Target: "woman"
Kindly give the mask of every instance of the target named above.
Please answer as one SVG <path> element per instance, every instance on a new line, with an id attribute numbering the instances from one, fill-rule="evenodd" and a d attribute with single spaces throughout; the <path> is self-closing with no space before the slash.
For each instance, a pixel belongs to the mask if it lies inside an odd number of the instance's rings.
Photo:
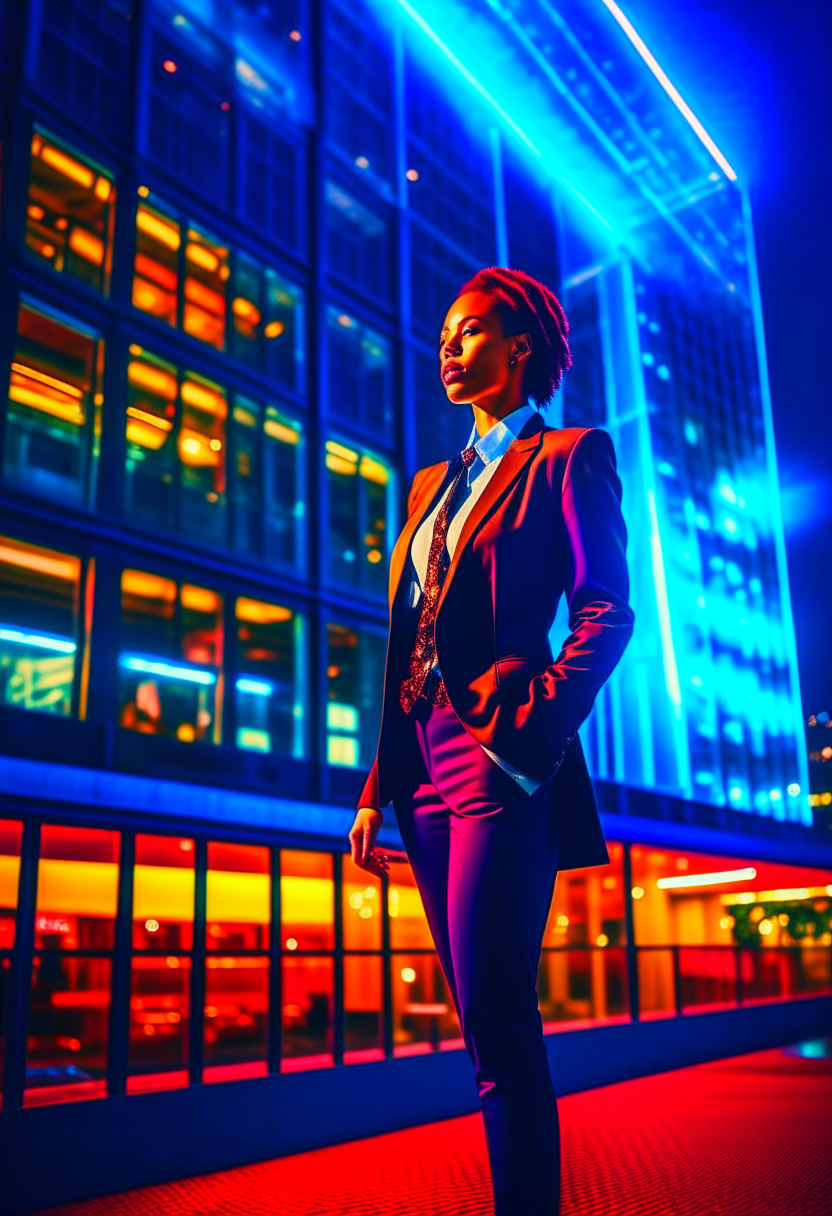
<path id="1" fill-rule="evenodd" d="M 391 799 L 476 1076 L 481 1101 L 497 1216 L 551 1216 L 559 1210 L 559 1142 L 556 1103 L 537 1000 L 535 977 L 557 870 L 605 863 L 609 860 L 577 732 L 632 634 L 620 489 L 611 440 L 600 430 L 548 428 L 530 403 L 544 409 L 571 363 L 564 312 L 552 292 L 522 271 L 483 269 L 464 285 L 445 317 L 439 344 L 440 372 L 449 402 L 474 409 L 470 445 L 456 458 L 417 472 L 408 499 L 408 519 L 391 555 L 389 635 L 378 755 L 362 792 L 350 838 L 354 862 L 377 875 L 389 869 L 386 855 L 374 846 L 384 807 Z M 561 593 L 567 595 L 571 631 L 555 661 L 548 637 Z"/>

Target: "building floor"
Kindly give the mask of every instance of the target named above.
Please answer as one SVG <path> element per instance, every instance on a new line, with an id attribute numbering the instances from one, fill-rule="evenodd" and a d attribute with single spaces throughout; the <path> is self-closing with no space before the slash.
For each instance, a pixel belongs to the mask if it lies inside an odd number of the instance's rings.
<path id="1" fill-rule="evenodd" d="M 562 1216 L 828 1216 L 832 1210 L 832 1061 L 829 1040 L 791 1048 L 768 1050 L 629 1081 L 566 1097 L 559 1102 L 564 1174 Z M 492 1211 L 484 1137 L 477 1114 L 196 1178 L 51 1209 L 52 1216 L 243 1216 L 427 1216 L 489 1216 Z"/>

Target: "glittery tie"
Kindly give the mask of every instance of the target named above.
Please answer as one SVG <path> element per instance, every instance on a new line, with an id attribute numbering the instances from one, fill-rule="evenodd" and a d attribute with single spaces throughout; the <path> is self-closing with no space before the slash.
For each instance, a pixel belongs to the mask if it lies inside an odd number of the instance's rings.
<path id="1" fill-rule="evenodd" d="M 400 705 L 405 714 L 410 714 L 423 691 L 427 679 L 436 662 L 435 635 L 435 622 L 439 596 L 449 564 L 447 536 L 451 508 L 456 491 L 463 474 L 476 458 L 476 448 L 470 447 L 462 451 L 460 465 L 435 520 L 423 590 L 421 610 L 410 660 L 410 676 L 401 682 L 399 694 Z M 449 704 L 444 683 L 441 679 L 433 685 L 431 696 L 425 698 L 435 705 Z"/>

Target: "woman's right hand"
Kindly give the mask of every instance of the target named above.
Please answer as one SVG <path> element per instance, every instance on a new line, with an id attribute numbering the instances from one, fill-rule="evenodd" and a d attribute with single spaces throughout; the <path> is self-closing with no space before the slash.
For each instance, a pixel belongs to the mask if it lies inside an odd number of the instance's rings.
<path id="1" fill-rule="evenodd" d="M 357 812 L 354 824 L 349 834 L 352 860 L 360 868 L 379 876 L 389 871 L 389 859 L 382 850 L 375 848 L 377 834 L 383 822 L 383 816 L 380 810 L 369 807 L 360 807 Z"/>

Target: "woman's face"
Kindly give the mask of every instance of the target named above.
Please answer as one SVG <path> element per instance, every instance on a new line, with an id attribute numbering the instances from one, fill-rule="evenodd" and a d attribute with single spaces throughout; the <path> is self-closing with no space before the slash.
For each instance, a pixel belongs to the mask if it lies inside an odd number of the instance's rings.
<path id="1" fill-rule="evenodd" d="M 511 337 L 504 336 L 502 321 L 490 297 L 484 293 L 475 291 L 462 294 L 448 310 L 441 333 L 439 349 L 441 378 L 448 398 L 452 403 L 478 405 L 486 409 L 504 396 L 517 376 L 517 371 L 509 365 L 512 354 L 519 354 L 522 360 L 523 335 Z"/>

